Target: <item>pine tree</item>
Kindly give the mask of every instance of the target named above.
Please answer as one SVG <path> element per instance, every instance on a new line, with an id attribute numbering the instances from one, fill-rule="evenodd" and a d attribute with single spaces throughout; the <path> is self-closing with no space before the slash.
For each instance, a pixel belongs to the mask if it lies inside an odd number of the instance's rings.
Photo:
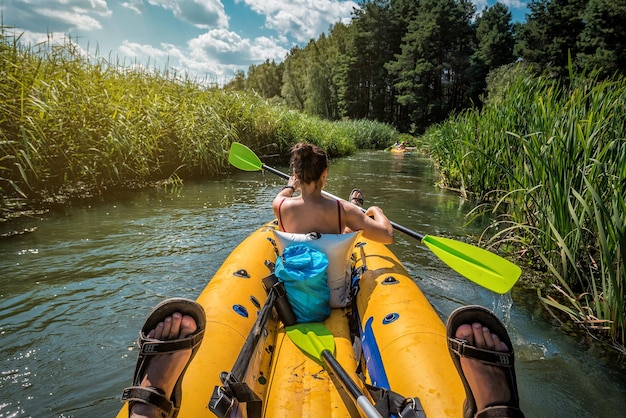
<path id="1" fill-rule="evenodd" d="M 566 76 L 568 72 L 568 62 L 570 56 L 574 58 L 578 55 L 577 41 L 584 28 L 582 14 L 589 0 L 533 0 L 529 5 L 530 12 L 519 36 L 519 42 L 517 46 L 517 51 L 522 58 L 530 62 L 539 64 L 541 68 L 551 68 L 557 76 Z"/>
<path id="2" fill-rule="evenodd" d="M 470 96 L 474 103 L 479 103 L 480 96 L 484 93 L 486 86 L 486 78 L 490 71 L 515 61 L 515 57 L 513 53 L 515 42 L 511 13 L 507 7 L 497 2 L 494 6 L 485 8 L 476 21 L 476 49 L 471 58 L 471 75 Z"/>
<path id="3" fill-rule="evenodd" d="M 281 94 L 287 106 L 295 110 L 304 111 L 306 97 L 305 93 L 306 59 L 305 55 L 302 49 L 294 47 L 285 59 L 284 64 L 283 80 Z"/>
<path id="4" fill-rule="evenodd" d="M 580 51 L 577 57 L 577 66 L 581 69 L 598 69 L 602 75 L 609 76 L 617 72 L 624 74 L 626 70 L 626 0 L 590 0 L 583 14 L 583 19 L 585 23 L 585 27 L 580 36 L 578 43 Z"/>
<path id="5" fill-rule="evenodd" d="M 273 98 L 281 95 L 283 66 L 281 62 L 278 66 L 273 59 L 272 61 L 267 60 L 263 64 L 257 65 L 251 65 L 248 70 L 248 75 L 245 84 L 247 90 L 252 90 L 266 98 Z"/>
<path id="6" fill-rule="evenodd" d="M 398 92 L 397 101 L 409 110 L 411 122 L 417 131 L 442 120 L 453 110 L 462 108 L 468 104 L 468 97 L 467 93 L 469 58 L 473 51 L 474 32 L 471 23 L 475 10 L 471 2 L 464 0 L 420 0 L 417 15 L 409 24 L 407 33 L 403 39 L 402 51 L 394 61 L 388 63 L 386 67 L 395 77 L 395 87 Z"/>
<path id="7" fill-rule="evenodd" d="M 384 64 L 393 58 L 393 48 L 390 44 L 389 30 L 392 26 L 389 11 L 389 1 L 383 0 L 364 1 L 359 9 L 355 11 L 352 23 L 355 27 L 352 46 L 349 50 L 351 64 L 348 73 L 349 85 L 346 86 L 345 99 L 347 115 L 353 118 L 367 118 L 382 121 L 387 120 L 391 112 L 394 97 L 390 90 L 391 81 Z"/>

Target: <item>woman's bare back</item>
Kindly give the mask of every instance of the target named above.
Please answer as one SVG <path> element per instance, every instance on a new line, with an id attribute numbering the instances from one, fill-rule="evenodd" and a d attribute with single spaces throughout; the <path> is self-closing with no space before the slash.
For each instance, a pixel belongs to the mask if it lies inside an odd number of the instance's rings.
<path id="1" fill-rule="evenodd" d="M 345 219 L 345 211 L 341 202 L 322 197 L 311 197 L 304 199 L 300 196 L 295 198 L 285 198 L 279 205 L 278 210 L 279 226 L 285 231 L 296 233 L 306 233 L 313 232 L 338 234 L 343 232 L 346 226 Z"/>

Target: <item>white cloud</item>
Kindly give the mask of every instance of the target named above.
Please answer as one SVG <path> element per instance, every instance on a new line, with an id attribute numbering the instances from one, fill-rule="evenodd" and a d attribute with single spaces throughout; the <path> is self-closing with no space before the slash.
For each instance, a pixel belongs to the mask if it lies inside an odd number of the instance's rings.
<path id="1" fill-rule="evenodd" d="M 229 31 L 225 29 L 213 29 L 189 41 L 188 44 L 192 50 L 200 50 L 211 51 L 217 54 L 221 54 L 230 53 L 234 51 L 239 51 L 249 48 L 249 40 L 241 38 L 238 34 Z"/>
<path id="2" fill-rule="evenodd" d="M 228 17 L 225 12 L 223 4 L 220 0 L 148 0 L 148 3 L 154 6 L 158 6 L 173 12 L 174 16 L 199 28 L 207 29 L 212 28 L 223 28 L 228 27 Z"/>
<path id="3" fill-rule="evenodd" d="M 266 37 L 259 37 L 252 40 L 246 38 L 242 38 L 237 34 L 224 29 L 215 29 L 201 35 L 189 41 L 188 44 L 190 51 L 194 56 L 207 56 L 225 58 L 232 62 L 243 64 L 248 64 L 259 60 L 272 59 L 282 60 L 288 51 L 279 44 L 281 43 L 274 39 Z"/>
<path id="4" fill-rule="evenodd" d="M 280 45 L 278 40 L 266 37 L 259 37 L 252 40 L 244 38 L 233 32 L 223 29 L 213 29 L 193 39 L 188 42 L 189 53 L 184 56 L 181 60 L 185 67 L 191 70 L 203 69 L 203 73 L 210 73 L 216 75 L 219 79 L 232 77 L 236 69 L 246 68 L 251 64 L 255 64 L 266 59 L 282 61 L 288 51 Z"/>
<path id="5" fill-rule="evenodd" d="M 51 19 L 69 28 L 88 31 L 101 29 L 102 27 L 98 20 L 84 13 L 79 13 L 74 10 L 64 10 L 43 8 L 38 10 L 39 14 L 45 15 L 47 19 Z"/>
<path id="6" fill-rule="evenodd" d="M 94 30 L 102 27 L 98 18 L 112 15 L 105 0 L 64 0 L 60 2 L 52 0 L 16 0 L 0 4 L 0 8 L 2 12 L 4 25 L 11 26 L 34 32 L 67 32 L 74 29 L 83 30 Z"/>
<path id="7" fill-rule="evenodd" d="M 151 57 L 156 59 L 161 58 L 167 58 L 169 51 L 165 48 L 165 44 L 161 44 L 161 48 L 154 47 L 151 45 L 146 45 L 128 41 L 129 40 L 125 40 L 119 48 L 119 52 L 126 57 L 135 58 L 141 59 L 147 57 Z"/>
<path id="8" fill-rule="evenodd" d="M 72 9 L 76 11 L 85 12 L 92 12 L 97 13 L 102 15 L 106 15 L 110 14 L 106 0 L 65 0 L 60 2 L 56 1 L 51 1 L 41 0 L 39 1 L 34 1 L 33 3 L 53 4 L 56 6 L 67 6 Z"/>
<path id="9" fill-rule="evenodd" d="M 144 7 L 143 0 L 131 0 L 129 1 L 123 2 L 122 1 L 121 6 L 129 9 L 133 11 L 138 14 L 142 14 L 144 10 Z"/>
<path id="10" fill-rule="evenodd" d="M 353 8 L 358 7 L 357 3 L 353 1 L 325 0 L 236 0 L 236 2 L 243 2 L 256 12 L 265 16 L 265 28 L 276 30 L 282 35 L 288 35 L 294 38 L 299 42 L 307 42 L 318 37 L 322 33 L 327 31 L 330 26 L 338 21 L 346 21 L 350 19 Z"/>
<path id="11" fill-rule="evenodd" d="M 281 46 L 280 46 L 283 42 L 273 38 L 259 37 L 254 40 L 253 47 L 250 54 L 252 60 L 274 60 L 279 62 L 283 60 L 289 51 Z"/>
<path id="12" fill-rule="evenodd" d="M 500 0 L 498 1 L 505 5 L 511 9 L 523 9 L 527 7 L 528 1 L 514 0 Z"/>
<path id="13" fill-rule="evenodd" d="M 516 0 L 500 0 L 496 1 L 490 0 L 472 0 L 472 3 L 476 6 L 476 10 L 478 14 L 482 13 L 482 12 L 487 5 L 492 6 L 497 2 L 501 3 L 506 6 L 510 9 L 522 9 L 527 7 L 528 1 Z"/>
<path id="14" fill-rule="evenodd" d="M 213 29 L 201 35 L 188 41 L 185 48 L 181 48 L 174 45 L 163 43 L 157 46 L 141 44 L 125 40 L 119 49 L 120 54 L 128 58 L 138 65 L 147 66 L 148 64 L 162 68 L 166 67 L 191 74 L 200 77 L 208 77 L 211 82 L 224 83 L 232 78 L 236 70 L 246 69 L 250 64 L 257 64 L 267 59 L 282 61 L 288 52 L 276 39 L 265 37 L 259 37 L 253 40 L 241 37 L 236 33 L 223 29 Z"/>

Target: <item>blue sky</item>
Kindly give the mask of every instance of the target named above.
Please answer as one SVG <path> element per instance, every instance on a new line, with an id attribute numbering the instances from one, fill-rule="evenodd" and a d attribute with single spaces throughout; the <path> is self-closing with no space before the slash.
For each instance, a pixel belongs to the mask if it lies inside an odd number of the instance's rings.
<path id="1" fill-rule="evenodd" d="M 3 24 L 22 36 L 22 42 L 33 44 L 48 40 L 50 33 L 54 42 L 63 42 L 68 37 L 89 55 L 103 57 L 113 63 L 175 69 L 221 85 L 230 80 L 238 69 L 246 71 L 250 64 L 259 64 L 268 59 L 280 62 L 294 45 L 304 46 L 311 38 L 315 39 L 332 24 L 339 21 L 349 22 L 353 8 L 357 7 L 358 1 L 330 0 L 0 0 Z M 515 20 L 523 21 L 530 0 L 499 0 L 510 8 Z M 488 5 L 493 5 L 497 0 L 473 0 L 479 11 Z"/>

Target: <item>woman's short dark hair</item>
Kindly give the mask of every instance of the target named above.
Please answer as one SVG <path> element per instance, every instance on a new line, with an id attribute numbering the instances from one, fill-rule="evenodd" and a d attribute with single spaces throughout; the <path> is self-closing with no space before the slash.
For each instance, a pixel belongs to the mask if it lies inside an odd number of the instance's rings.
<path id="1" fill-rule="evenodd" d="M 313 144 L 300 142 L 294 145 L 291 152 L 292 152 L 290 163 L 292 169 L 300 181 L 306 184 L 317 181 L 320 179 L 324 171 L 328 166 L 328 160 L 325 151 L 320 147 Z"/>

